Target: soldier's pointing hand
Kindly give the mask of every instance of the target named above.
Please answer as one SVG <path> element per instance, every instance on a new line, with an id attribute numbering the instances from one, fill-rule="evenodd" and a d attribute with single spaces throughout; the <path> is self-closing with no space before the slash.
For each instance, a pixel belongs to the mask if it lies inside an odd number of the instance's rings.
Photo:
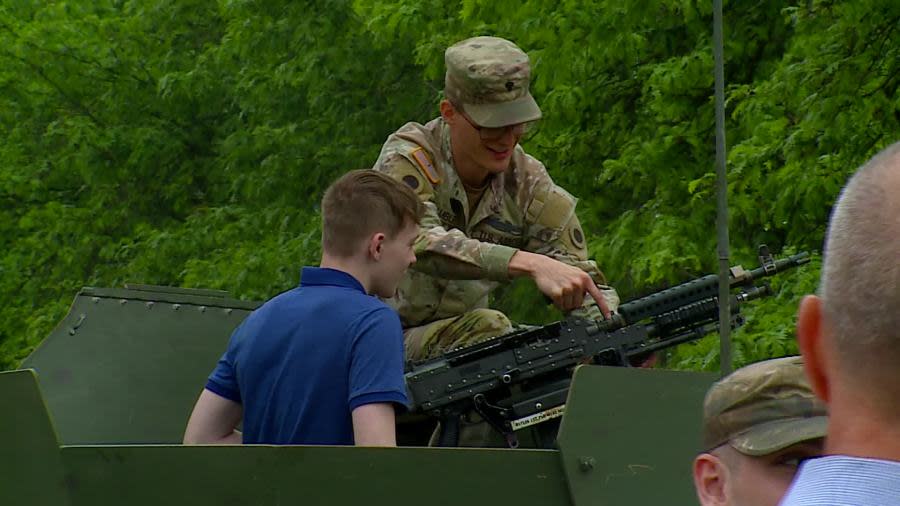
<path id="1" fill-rule="evenodd" d="M 531 253 L 519 250 L 511 259 L 509 263 L 509 271 L 511 276 L 528 275 L 533 278 L 538 288 L 553 301 L 554 305 L 564 312 L 568 312 L 581 307 L 586 293 L 591 295 L 606 318 L 610 317 L 610 310 L 602 293 L 588 274 L 582 270 L 566 264 L 544 255 Z"/>

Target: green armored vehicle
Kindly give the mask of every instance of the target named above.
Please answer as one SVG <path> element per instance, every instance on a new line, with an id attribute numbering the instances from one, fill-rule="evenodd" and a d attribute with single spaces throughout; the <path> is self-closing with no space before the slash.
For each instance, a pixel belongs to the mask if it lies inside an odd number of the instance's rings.
<path id="1" fill-rule="evenodd" d="M 0 475 L 0 504 L 64 505 L 109 504 L 354 504 L 366 501 L 377 504 L 495 504 L 502 501 L 520 505 L 649 504 L 695 504 L 689 463 L 698 448 L 702 396 L 714 377 L 710 374 L 616 367 L 578 366 L 567 399 L 555 450 L 420 447 L 376 448 L 292 446 L 183 446 L 179 445 L 188 416 L 207 375 L 226 346 L 231 330 L 260 303 L 232 299 L 224 292 L 134 285 L 124 289 L 84 288 L 59 326 L 22 365 L 23 370 L 0 373 L 0 399 L 5 407 L 0 429 L 6 440 Z"/>

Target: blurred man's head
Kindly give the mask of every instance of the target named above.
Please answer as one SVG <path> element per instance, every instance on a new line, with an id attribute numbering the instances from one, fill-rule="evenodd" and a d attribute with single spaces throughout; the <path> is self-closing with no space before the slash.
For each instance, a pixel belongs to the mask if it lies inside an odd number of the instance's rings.
<path id="1" fill-rule="evenodd" d="M 738 370 L 713 385 L 708 392 L 704 404 L 703 433 L 704 451 L 695 458 L 693 469 L 696 490 L 702 506 L 775 506 L 787 490 L 801 460 L 821 455 L 827 420 L 825 405 L 816 398 L 805 379 L 802 361 L 798 356 L 754 363 Z"/>
<path id="2" fill-rule="evenodd" d="M 879 153 L 858 170 L 844 188 L 833 209 L 826 238 L 819 297 L 812 295 L 803 299 L 798 318 L 798 340 L 814 390 L 829 405 L 833 422 L 829 436 L 829 451 L 833 442 L 840 451 L 900 460 L 900 377 L 900 236 L 900 143 L 895 143 Z M 871 438 L 872 434 L 880 434 L 883 439 Z"/>

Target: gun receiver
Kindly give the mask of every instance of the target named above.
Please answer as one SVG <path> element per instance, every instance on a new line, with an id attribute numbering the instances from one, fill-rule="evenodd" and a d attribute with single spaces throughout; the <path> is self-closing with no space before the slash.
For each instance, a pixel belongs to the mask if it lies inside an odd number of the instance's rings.
<path id="1" fill-rule="evenodd" d="M 570 317 L 547 325 L 518 331 L 475 345 L 447 352 L 443 356 L 409 366 L 405 378 L 413 410 L 429 414 L 442 422 L 441 446 L 456 446 L 458 435 L 458 417 L 472 408 L 505 437 L 512 448 L 517 446 L 515 431 L 562 415 L 574 366 L 585 363 L 628 367 L 631 359 L 702 337 L 716 329 L 718 316 L 717 275 L 708 275 L 622 304 L 612 318 L 598 321 Z M 733 326 L 743 323 L 738 311 L 743 303 L 769 294 L 768 285 L 755 286 L 754 281 L 810 262 L 806 252 L 775 261 L 764 246 L 760 246 L 761 267 L 748 271 L 738 266 L 730 270 L 730 286 L 741 290 L 730 298 Z"/>

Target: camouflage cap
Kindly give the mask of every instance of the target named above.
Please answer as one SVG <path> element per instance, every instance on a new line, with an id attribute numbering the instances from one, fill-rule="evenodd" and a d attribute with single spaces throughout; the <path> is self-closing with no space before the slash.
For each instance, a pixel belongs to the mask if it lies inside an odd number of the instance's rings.
<path id="1" fill-rule="evenodd" d="M 500 127 L 537 120 L 541 117 L 541 111 L 529 91 L 530 75 L 530 63 L 527 54 L 510 41 L 500 38 L 483 36 L 466 39 L 455 44 L 445 51 L 446 72 L 445 81 L 445 95 L 452 103 L 463 107 L 465 113 L 478 125 L 489 128 Z"/>
<path id="2" fill-rule="evenodd" d="M 707 393 L 704 403 L 703 432 L 704 448 L 711 449 L 726 443 L 745 455 L 758 456 L 769 454 L 800 442 L 825 437 L 827 418 L 826 406 L 814 395 L 804 375 L 803 364 L 800 357 L 787 357 L 755 363 L 738 370 L 714 384 Z"/>

